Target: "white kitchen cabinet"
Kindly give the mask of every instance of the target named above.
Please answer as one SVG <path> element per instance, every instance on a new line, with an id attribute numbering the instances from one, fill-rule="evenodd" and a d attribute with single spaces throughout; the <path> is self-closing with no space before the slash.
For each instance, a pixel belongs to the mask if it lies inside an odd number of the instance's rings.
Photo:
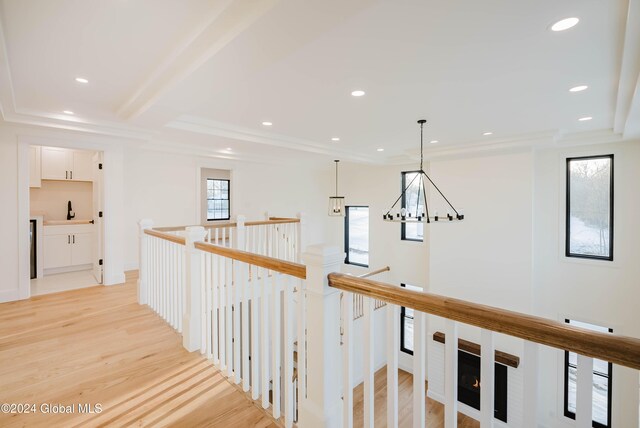
<path id="1" fill-rule="evenodd" d="M 66 225 L 44 226 L 43 239 L 43 268 L 50 269 L 71 268 L 76 266 L 89 265 L 93 262 L 92 257 L 94 235 L 93 224 L 82 224 L 80 225 Z"/>
<path id="2" fill-rule="evenodd" d="M 71 256 L 71 261 L 72 265 L 81 265 L 90 264 L 94 261 L 92 260 L 93 250 L 93 245 L 94 233 L 75 233 L 72 235 Z"/>
<path id="3" fill-rule="evenodd" d="M 72 179 L 80 181 L 93 181 L 92 167 L 93 169 L 93 158 L 94 152 L 74 150 L 72 153 Z"/>
<path id="4" fill-rule="evenodd" d="M 29 146 L 29 187 L 41 187 L 41 146 Z"/>
<path id="5" fill-rule="evenodd" d="M 53 147 L 41 147 L 41 161 L 42 179 L 57 180 L 84 181 L 92 181 L 92 160 L 93 152 Z"/>
<path id="6" fill-rule="evenodd" d="M 41 147 L 41 163 L 42 179 L 61 180 L 69 179 L 69 157 L 70 151 L 67 149 L 52 147 Z"/>
<path id="7" fill-rule="evenodd" d="M 71 266 L 72 264 L 71 258 L 70 235 L 66 234 L 62 235 L 47 235 L 45 234 L 43 238 L 43 265 L 44 269 L 57 268 Z M 45 231 L 48 227 L 44 227 Z"/>

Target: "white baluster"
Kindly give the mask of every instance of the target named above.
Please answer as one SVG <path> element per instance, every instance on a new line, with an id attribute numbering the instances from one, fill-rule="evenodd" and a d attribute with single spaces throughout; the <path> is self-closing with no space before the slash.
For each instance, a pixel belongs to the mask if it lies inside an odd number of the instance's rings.
<path id="1" fill-rule="evenodd" d="M 177 315 L 176 288 L 176 284 L 174 274 L 176 268 L 175 263 L 176 262 L 174 257 L 176 244 L 169 241 L 168 249 L 169 263 L 168 261 L 169 278 L 171 297 L 170 314 L 171 322 L 171 326 L 175 329 L 177 329 Z"/>
<path id="2" fill-rule="evenodd" d="M 218 322 L 219 306 L 220 299 L 219 298 L 220 270 L 218 266 L 218 256 L 211 255 L 212 277 L 212 333 L 212 350 L 214 365 L 220 365 L 219 350 L 219 326 Z M 216 227 L 213 239 L 216 246 L 218 243 L 218 230 Z"/>
<path id="3" fill-rule="evenodd" d="M 273 411 L 273 418 L 278 419 L 281 413 L 281 401 L 280 396 L 281 390 L 280 386 L 281 368 L 281 301 L 280 285 L 281 275 L 273 270 L 272 277 L 271 320 L 271 328 L 272 368 L 272 383 L 273 399 L 272 403 Z"/>
<path id="4" fill-rule="evenodd" d="M 213 321 L 213 313 L 214 309 L 213 302 L 213 291 L 212 268 L 212 255 L 209 253 L 205 253 L 206 283 L 206 344 L 207 342 L 206 351 L 207 358 L 212 358 L 213 354 L 213 345 L 212 341 L 213 333 L 212 327 Z M 211 239 L 211 232 L 209 229 L 208 234 L 209 243 Z"/>
<path id="5" fill-rule="evenodd" d="M 353 369 L 353 360 L 354 356 L 353 347 L 353 293 L 344 291 L 343 294 L 342 311 L 343 333 L 342 341 L 343 351 L 343 357 L 342 361 L 343 367 L 343 379 L 342 383 L 343 399 L 343 428 L 353 428 L 353 387 L 352 383 Z"/>
<path id="6" fill-rule="evenodd" d="M 386 309 L 387 313 L 387 407 L 387 426 L 391 428 L 398 427 L 398 366 L 399 334 L 400 327 L 399 324 L 399 307 L 395 305 L 389 304 Z"/>
<path id="7" fill-rule="evenodd" d="M 305 282 L 302 280 L 298 280 L 298 321 L 297 346 L 298 360 L 297 364 L 298 380 L 298 406 L 306 397 L 306 297 Z"/>
<path id="8" fill-rule="evenodd" d="M 535 342 L 525 341 L 524 344 L 524 389 L 523 400 L 524 404 L 523 415 L 524 426 L 527 428 L 536 428 L 538 417 L 537 413 L 538 373 L 538 346 Z"/>
<path id="9" fill-rule="evenodd" d="M 285 427 L 289 428 L 293 425 L 294 411 L 294 398 L 293 369 L 294 363 L 293 358 L 294 324 L 293 284 L 290 276 L 284 276 L 284 306 L 283 308 L 284 316 L 284 391 Z"/>
<path id="10" fill-rule="evenodd" d="M 260 394 L 259 369 L 260 358 L 259 345 L 259 289 L 258 290 L 259 282 L 256 266 L 252 266 L 252 276 L 249 285 L 251 294 L 250 298 L 251 318 L 251 330 L 250 334 L 251 342 L 251 381 L 252 399 L 257 400 Z"/>
<path id="11" fill-rule="evenodd" d="M 250 296 L 248 275 L 249 267 L 246 263 L 241 263 L 240 268 L 240 276 L 242 292 L 242 303 L 241 307 L 242 323 L 242 369 L 243 391 L 247 392 L 250 388 L 250 375 L 249 364 L 250 366 L 249 353 L 250 350 L 249 345 L 250 341 L 249 334 L 249 308 Z"/>
<path id="12" fill-rule="evenodd" d="M 374 343 L 374 301 L 368 297 L 364 297 L 363 333 L 364 343 L 363 351 L 364 355 L 364 362 L 363 366 L 364 372 L 364 427 L 373 427 L 375 418 L 374 403 L 374 393 L 375 389 L 374 382 L 375 369 L 374 352 L 375 348 Z"/>
<path id="13" fill-rule="evenodd" d="M 425 390 L 426 368 L 426 314 L 418 311 L 414 311 L 414 338 L 413 342 L 414 346 L 413 365 L 413 428 L 424 427 L 426 422 L 425 407 Z"/>
<path id="14" fill-rule="evenodd" d="M 457 391 L 458 369 L 458 331 L 457 322 L 447 319 L 445 321 L 446 340 L 445 349 L 445 428 L 453 428 L 457 427 Z"/>
<path id="15" fill-rule="evenodd" d="M 240 280 L 240 263 L 236 261 L 232 261 L 232 275 L 233 275 L 231 288 L 233 295 L 233 357 L 234 381 L 236 384 L 240 384 L 242 375 L 241 368 L 241 343 L 240 306 L 240 299 L 242 286 Z"/>
<path id="16" fill-rule="evenodd" d="M 262 317 L 261 328 L 261 361 L 262 365 L 261 369 L 262 381 L 261 379 L 262 395 L 262 408 L 267 409 L 269 405 L 269 388 L 270 384 L 269 353 L 269 343 L 270 345 L 269 334 L 270 330 L 269 325 L 270 318 L 269 314 L 270 310 L 269 298 L 270 290 L 270 283 L 267 270 L 261 268 L 260 270 L 261 312 Z"/>
<path id="17" fill-rule="evenodd" d="M 201 326 L 201 330 L 200 353 L 204 355 L 207 351 L 207 325 L 211 325 L 208 322 L 207 309 L 208 305 L 207 280 L 206 276 L 207 270 L 205 253 L 200 250 L 201 262 L 201 279 L 200 290 L 201 298 L 200 296 Z"/>
<path id="18" fill-rule="evenodd" d="M 593 358 L 578 354 L 577 355 L 576 403 L 576 428 L 589 428 L 592 426 L 593 386 Z"/>
<path id="19" fill-rule="evenodd" d="M 233 326 L 233 317 L 232 306 L 233 302 L 232 289 L 232 260 L 228 258 L 224 258 L 225 268 L 225 295 L 226 299 L 225 312 L 225 325 L 226 333 L 225 331 L 226 341 L 226 358 L 227 376 L 230 377 L 233 375 L 234 366 L 233 365 L 233 334 L 232 330 Z"/>
<path id="20" fill-rule="evenodd" d="M 495 404 L 494 400 L 495 396 L 494 386 L 495 378 L 495 349 L 493 331 L 481 328 L 481 367 L 480 372 L 481 376 L 480 383 L 480 395 L 481 416 L 480 420 L 481 428 L 492 428 L 493 426 Z"/>

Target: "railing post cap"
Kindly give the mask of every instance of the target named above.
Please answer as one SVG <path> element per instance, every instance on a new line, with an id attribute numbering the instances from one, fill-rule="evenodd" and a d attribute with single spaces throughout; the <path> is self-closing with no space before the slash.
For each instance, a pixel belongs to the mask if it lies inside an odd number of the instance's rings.
<path id="1" fill-rule="evenodd" d="M 205 228 L 202 226 L 189 226 L 185 228 L 185 236 L 187 240 L 192 241 L 198 241 L 203 240 L 206 234 Z"/>
<path id="2" fill-rule="evenodd" d="M 141 229 L 148 229 L 153 227 L 153 223 L 154 224 L 152 219 L 145 218 L 138 220 L 138 225 L 139 225 Z"/>

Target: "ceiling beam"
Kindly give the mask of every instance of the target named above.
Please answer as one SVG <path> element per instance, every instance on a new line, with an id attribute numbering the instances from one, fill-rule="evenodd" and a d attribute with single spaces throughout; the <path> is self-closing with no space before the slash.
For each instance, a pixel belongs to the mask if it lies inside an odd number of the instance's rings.
<path id="1" fill-rule="evenodd" d="M 119 107 L 117 112 L 118 116 L 126 120 L 130 120 L 142 114 L 154 104 L 164 93 L 195 71 L 268 11 L 281 0 L 264 0 L 256 1 L 234 0 L 225 0 L 217 3 L 216 7 L 201 26 L 192 33 L 172 52 L 163 61 L 140 85 L 134 92 L 132 96 Z"/>

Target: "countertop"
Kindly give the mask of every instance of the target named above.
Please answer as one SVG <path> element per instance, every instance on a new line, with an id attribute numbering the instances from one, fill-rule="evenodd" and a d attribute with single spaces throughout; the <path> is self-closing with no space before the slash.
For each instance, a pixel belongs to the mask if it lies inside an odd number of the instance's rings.
<path id="1" fill-rule="evenodd" d="M 92 219 L 74 219 L 70 220 L 47 220 L 43 222 L 44 226 L 49 226 L 70 225 L 91 224 Z"/>

